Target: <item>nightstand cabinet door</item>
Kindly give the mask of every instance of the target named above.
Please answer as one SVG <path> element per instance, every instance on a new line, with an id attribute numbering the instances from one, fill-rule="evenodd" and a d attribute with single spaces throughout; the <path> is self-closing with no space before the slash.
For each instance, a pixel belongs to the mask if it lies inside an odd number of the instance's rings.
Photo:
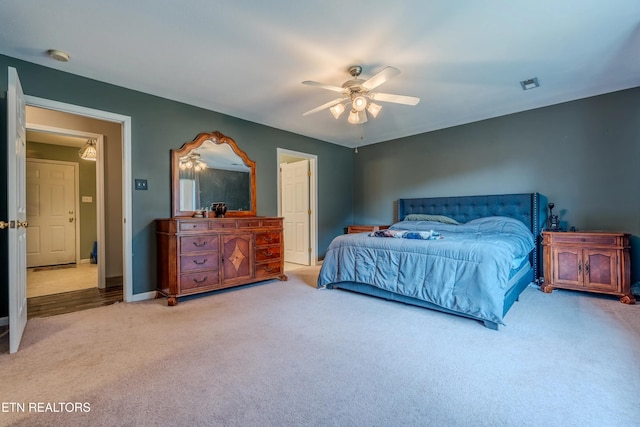
<path id="1" fill-rule="evenodd" d="M 582 263 L 582 250 L 577 248 L 569 247 L 556 246 L 551 249 L 554 268 L 552 272 L 553 274 L 553 282 L 559 285 L 572 286 L 578 287 L 583 286 Z"/>
<path id="2" fill-rule="evenodd" d="M 635 299 L 630 290 L 630 266 L 629 243 L 630 235 L 625 233 L 597 232 L 553 232 L 543 231 L 544 282 L 540 289 L 549 294 L 555 288 L 559 288 L 609 294 L 619 296 L 621 302 L 634 305 Z"/>
<path id="3" fill-rule="evenodd" d="M 584 252 L 584 271 L 585 287 L 592 289 L 597 289 L 606 292 L 616 292 L 618 289 L 618 283 L 617 254 L 615 250 L 593 249 L 586 249 Z"/>

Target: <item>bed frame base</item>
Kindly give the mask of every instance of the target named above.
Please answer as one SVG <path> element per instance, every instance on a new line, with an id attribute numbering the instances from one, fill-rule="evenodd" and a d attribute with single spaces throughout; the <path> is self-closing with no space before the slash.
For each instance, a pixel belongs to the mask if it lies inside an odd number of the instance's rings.
<path id="1" fill-rule="evenodd" d="M 453 311 L 425 301 L 414 298 L 401 295 L 366 284 L 355 282 L 339 282 L 327 285 L 326 289 L 341 289 L 382 298 L 387 300 L 394 301 L 430 309 L 471 319 L 479 321 L 483 323 L 485 327 L 494 330 L 499 330 L 499 323 L 479 318 L 464 313 Z M 533 281 L 534 271 L 530 270 L 505 293 L 503 316 L 507 313 L 513 304 L 518 301 L 520 293 Z"/>

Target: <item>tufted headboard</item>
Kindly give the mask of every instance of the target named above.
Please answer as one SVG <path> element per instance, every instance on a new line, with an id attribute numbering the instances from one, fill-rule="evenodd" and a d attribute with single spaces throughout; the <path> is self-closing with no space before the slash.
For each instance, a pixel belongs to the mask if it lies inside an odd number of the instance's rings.
<path id="1" fill-rule="evenodd" d="M 531 262 L 534 267 L 534 274 L 536 282 L 542 277 L 541 254 L 541 243 L 540 234 L 546 221 L 547 213 L 547 201 L 546 197 L 537 193 L 466 196 L 398 199 L 398 221 L 403 220 L 407 214 L 422 214 L 445 215 L 463 223 L 478 218 L 492 216 L 505 216 L 517 219 L 524 223 L 532 232 L 535 238 L 536 245 L 530 257 Z"/>

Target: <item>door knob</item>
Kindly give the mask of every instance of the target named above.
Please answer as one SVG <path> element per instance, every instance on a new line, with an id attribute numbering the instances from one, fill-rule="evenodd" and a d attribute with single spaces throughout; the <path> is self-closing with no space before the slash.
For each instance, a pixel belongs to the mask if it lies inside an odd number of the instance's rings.
<path id="1" fill-rule="evenodd" d="M 9 222 L 1 221 L 0 222 L 0 229 L 8 228 L 9 226 Z"/>
<path id="2" fill-rule="evenodd" d="M 24 220 L 26 221 L 17 221 L 17 228 L 28 228 L 28 221 Z"/>
<path id="3" fill-rule="evenodd" d="M 70 223 L 74 221 L 74 218 L 72 217 L 68 219 L 70 220 L 69 221 Z"/>

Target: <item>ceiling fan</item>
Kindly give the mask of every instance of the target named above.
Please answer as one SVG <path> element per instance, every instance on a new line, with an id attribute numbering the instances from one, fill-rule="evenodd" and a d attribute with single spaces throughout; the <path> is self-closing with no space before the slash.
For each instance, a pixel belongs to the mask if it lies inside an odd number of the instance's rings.
<path id="1" fill-rule="evenodd" d="M 367 121 L 367 111 L 375 118 L 383 107 L 371 101 L 377 101 L 395 103 L 407 105 L 417 105 L 421 98 L 409 96 L 391 94 L 372 91 L 376 88 L 400 73 L 398 69 L 388 66 L 366 80 L 358 78 L 362 71 L 362 66 L 352 66 L 347 70 L 353 78 L 345 82 L 340 87 L 312 81 L 302 81 L 303 84 L 341 93 L 343 96 L 303 113 L 303 117 L 328 108 L 337 120 L 350 104 L 350 111 L 347 122 L 354 124 L 361 124 Z"/>

